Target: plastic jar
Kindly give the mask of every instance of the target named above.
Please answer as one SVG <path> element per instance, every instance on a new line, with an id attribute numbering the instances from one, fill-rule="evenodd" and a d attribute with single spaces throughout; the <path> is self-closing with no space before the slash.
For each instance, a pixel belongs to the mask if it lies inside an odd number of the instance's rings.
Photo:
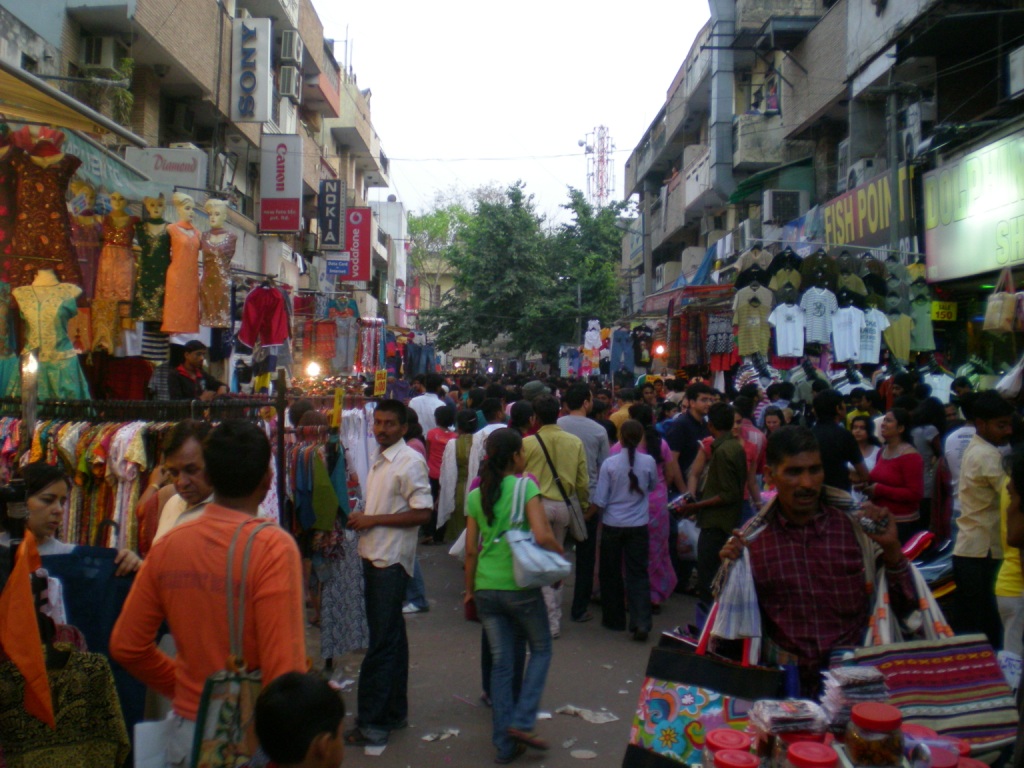
<path id="1" fill-rule="evenodd" d="M 702 757 L 702 768 L 713 768 L 715 755 L 719 752 L 725 750 L 732 750 L 749 753 L 753 743 L 752 737 L 738 730 L 727 728 L 718 728 L 709 732 L 706 737 Z"/>
<path id="2" fill-rule="evenodd" d="M 717 752 L 714 757 L 714 768 L 760 768 L 760 762 L 757 757 L 748 751 L 746 752 L 739 750 L 725 749 Z"/>
<path id="3" fill-rule="evenodd" d="M 957 768 L 960 758 L 958 754 L 948 749 L 937 746 L 930 748 L 932 768 Z"/>
<path id="4" fill-rule="evenodd" d="M 791 744 L 788 750 L 785 762 L 785 768 L 835 768 L 839 761 L 838 755 L 834 749 L 821 743 L 802 741 Z"/>
<path id="5" fill-rule="evenodd" d="M 959 758 L 958 768 L 988 768 L 987 764 L 982 761 L 972 758 L 964 756 Z"/>
<path id="6" fill-rule="evenodd" d="M 824 744 L 827 735 L 800 731 L 798 732 L 785 732 L 776 734 L 771 761 L 771 765 L 775 768 L 785 768 L 788 751 L 791 746 L 803 742 L 812 742 Z"/>
<path id="7" fill-rule="evenodd" d="M 900 768 L 903 760 L 903 750 L 902 715 L 898 709 L 888 704 L 866 702 L 855 705 L 851 711 L 851 719 L 847 728 L 845 742 L 847 753 L 851 763 L 859 768 L 882 768 L 886 767 Z"/>

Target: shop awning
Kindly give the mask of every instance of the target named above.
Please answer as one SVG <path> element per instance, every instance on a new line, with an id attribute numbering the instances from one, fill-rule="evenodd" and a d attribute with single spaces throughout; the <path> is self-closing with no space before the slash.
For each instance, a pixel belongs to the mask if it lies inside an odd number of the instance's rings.
<path id="1" fill-rule="evenodd" d="M 776 175 L 781 171 L 788 168 L 811 165 L 813 161 L 813 157 L 808 157 L 780 165 L 756 173 L 740 181 L 728 200 L 729 204 L 739 204 L 752 194 L 761 192 Z"/>
<path id="2" fill-rule="evenodd" d="M 100 135 L 113 133 L 132 145 L 143 147 L 147 146 L 147 141 L 31 74 L 0 59 L 0 115 L 9 120 L 41 123 L 64 129 L 73 129 Z"/>

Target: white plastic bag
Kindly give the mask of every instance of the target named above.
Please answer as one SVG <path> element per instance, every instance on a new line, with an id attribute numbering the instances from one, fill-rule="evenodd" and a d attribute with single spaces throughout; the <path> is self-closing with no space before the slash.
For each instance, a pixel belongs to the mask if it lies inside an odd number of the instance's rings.
<path id="1" fill-rule="evenodd" d="M 1024 354 L 1006 374 L 1005 373 L 995 386 L 996 391 L 1004 397 L 1009 398 L 1016 398 L 1020 393 L 1024 376 Z"/>
<path id="2" fill-rule="evenodd" d="M 740 558 L 732 564 L 724 584 L 717 598 L 717 610 L 712 631 L 714 637 L 731 640 L 761 637 L 761 618 L 749 558 L 749 551 L 744 547 Z"/>
<path id="3" fill-rule="evenodd" d="M 678 534 L 676 550 L 679 560 L 683 562 L 696 561 L 697 555 L 697 544 L 699 532 L 695 519 L 683 517 L 676 523 Z"/>

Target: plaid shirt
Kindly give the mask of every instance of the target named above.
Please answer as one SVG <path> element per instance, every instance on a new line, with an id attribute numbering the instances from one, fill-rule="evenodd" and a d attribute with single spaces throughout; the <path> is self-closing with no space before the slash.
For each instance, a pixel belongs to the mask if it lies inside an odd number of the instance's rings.
<path id="1" fill-rule="evenodd" d="M 766 527 L 750 544 L 751 569 L 764 622 L 764 636 L 785 653 L 794 655 L 801 668 L 801 679 L 816 680 L 821 669 L 827 667 L 830 652 L 838 647 L 862 645 L 871 610 L 871 586 L 867 583 L 863 552 L 849 516 L 838 508 L 824 505 L 810 524 L 802 527 L 792 524 L 776 511 L 768 518 Z M 898 615 L 906 615 L 916 607 L 916 598 L 908 566 L 887 570 L 892 606 Z"/>

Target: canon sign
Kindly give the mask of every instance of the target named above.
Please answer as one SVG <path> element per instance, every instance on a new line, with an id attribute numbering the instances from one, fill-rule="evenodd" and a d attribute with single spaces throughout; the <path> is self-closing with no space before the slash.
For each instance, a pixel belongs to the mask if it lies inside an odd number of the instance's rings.
<path id="1" fill-rule="evenodd" d="M 301 228 L 302 188 L 302 161 L 300 136 L 292 134 L 264 134 L 261 139 L 260 230 L 267 232 L 298 232 Z"/>
<path id="2" fill-rule="evenodd" d="M 269 120 L 272 112 L 271 62 L 272 27 L 270 19 L 235 19 L 233 23 L 231 119 L 236 122 L 265 122 Z"/>

